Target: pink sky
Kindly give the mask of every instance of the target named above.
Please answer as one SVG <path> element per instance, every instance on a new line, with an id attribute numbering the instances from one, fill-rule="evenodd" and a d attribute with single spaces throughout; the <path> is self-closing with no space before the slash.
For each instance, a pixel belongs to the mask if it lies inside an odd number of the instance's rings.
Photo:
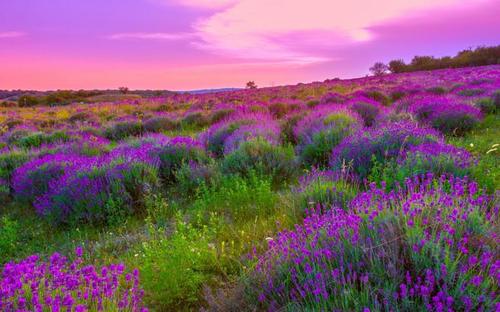
<path id="1" fill-rule="evenodd" d="M 298 1 L 294 0 L 16 0 L 0 2 L 0 89 L 82 89 L 128 87 L 134 89 L 159 89 L 182 90 L 224 87 L 242 87 L 249 80 L 254 80 L 260 86 L 276 85 L 321 80 L 328 78 L 363 76 L 374 62 L 402 58 L 408 61 L 414 54 L 439 56 L 452 55 L 463 48 L 500 44 L 500 2 L 496 0 L 319 0 Z"/>

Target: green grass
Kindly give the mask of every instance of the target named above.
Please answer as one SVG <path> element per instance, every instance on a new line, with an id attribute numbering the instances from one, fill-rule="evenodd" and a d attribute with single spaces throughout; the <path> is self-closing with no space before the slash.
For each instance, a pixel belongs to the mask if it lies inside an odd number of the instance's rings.
<path id="1" fill-rule="evenodd" d="M 500 188 L 500 114 L 495 115 L 488 115 L 478 127 L 465 136 L 457 138 L 453 137 L 448 139 L 449 143 L 461 147 L 465 148 L 471 152 L 477 159 L 477 165 L 472 168 L 472 178 L 478 182 L 482 186 L 487 188 L 490 193 L 492 193 Z"/>

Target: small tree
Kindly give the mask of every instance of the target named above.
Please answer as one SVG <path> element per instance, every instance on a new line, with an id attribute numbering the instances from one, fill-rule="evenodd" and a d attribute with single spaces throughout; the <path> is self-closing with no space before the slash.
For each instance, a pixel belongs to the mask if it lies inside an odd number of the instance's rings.
<path id="1" fill-rule="evenodd" d="M 25 95 L 21 95 L 18 100 L 18 106 L 21 107 L 31 107 L 40 104 L 40 100 L 35 96 L 24 94 Z"/>
<path id="2" fill-rule="evenodd" d="M 401 73 L 405 71 L 407 66 L 403 60 L 399 59 L 397 60 L 393 60 L 389 62 L 389 71 L 393 73 Z"/>
<path id="3" fill-rule="evenodd" d="M 388 70 L 388 66 L 381 62 L 377 62 L 369 69 L 372 74 L 376 76 L 380 76 L 384 75 L 387 71 Z"/>
<path id="4" fill-rule="evenodd" d="M 119 92 L 123 94 L 127 94 L 129 91 L 128 87 L 119 87 Z"/>
<path id="5" fill-rule="evenodd" d="M 250 81 L 246 83 L 246 88 L 249 89 L 257 89 L 257 86 L 255 82 L 254 81 Z"/>

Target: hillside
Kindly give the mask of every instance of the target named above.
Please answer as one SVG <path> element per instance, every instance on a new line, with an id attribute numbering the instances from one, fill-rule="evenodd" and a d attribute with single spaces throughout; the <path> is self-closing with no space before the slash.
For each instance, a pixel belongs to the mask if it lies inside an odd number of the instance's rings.
<path id="1" fill-rule="evenodd" d="M 343 80 L 338 79 L 276 87 L 209 92 L 146 94 L 129 91 L 122 94 L 85 94 L 85 101 L 69 101 L 63 105 L 29 105 L 5 104 L 0 107 L 0 205 L 0 311 L 13 311 L 66 308 L 70 311 L 383 311 L 495 311 L 500 306 L 498 245 L 500 170 L 500 65 L 413 72 Z"/>

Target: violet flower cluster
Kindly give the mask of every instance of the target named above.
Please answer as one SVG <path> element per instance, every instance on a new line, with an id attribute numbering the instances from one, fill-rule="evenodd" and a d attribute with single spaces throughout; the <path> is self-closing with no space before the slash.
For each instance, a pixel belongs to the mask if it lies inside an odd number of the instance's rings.
<path id="1" fill-rule="evenodd" d="M 468 174 L 472 165 L 474 164 L 474 160 L 472 156 L 467 150 L 440 142 L 429 142 L 411 147 L 397 159 L 397 164 L 400 171 L 409 171 L 404 175 L 409 176 L 431 172 L 436 175 L 440 175 L 446 173 L 452 174 L 455 176 L 464 176 Z"/>
<path id="2" fill-rule="evenodd" d="M 448 176 L 436 177 L 431 174 L 408 180 L 404 188 L 388 193 L 374 185 L 366 192 L 362 193 L 351 202 L 349 212 L 334 207 L 323 214 L 312 208 L 303 225 L 297 225 L 293 231 L 283 231 L 270 241 L 268 251 L 258 259 L 256 270 L 251 279 L 252 287 L 262 308 L 271 311 L 283 309 L 302 310 L 357 310 L 361 311 L 398 310 L 410 310 L 416 306 L 423 307 L 428 311 L 492 311 L 500 308 L 498 286 L 500 282 L 500 265 L 497 248 L 500 238 L 495 231 L 499 208 L 491 198 L 482 194 L 475 182 Z"/>
<path id="3" fill-rule="evenodd" d="M 67 258 L 57 253 L 53 254 L 48 261 L 44 261 L 37 255 L 33 255 L 19 262 L 10 262 L 0 269 L 0 310 L 5 312 L 44 311 L 73 311 L 77 312 L 94 311 L 116 311 L 147 312 L 148 310 L 143 303 L 143 297 L 144 293 L 140 286 L 138 269 L 127 272 L 124 264 L 112 264 L 108 266 L 97 267 L 85 264 L 82 255 L 82 250 L 79 246 L 75 251 L 76 255 L 75 260 L 71 261 Z"/>
<path id="4" fill-rule="evenodd" d="M 369 176 L 374 160 L 380 163 L 396 158 L 409 148 L 427 142 L 442 142 L 443 138 L 441 134 L 435 130 L 427 128 L 423 128 L 412 122 L 406 121 L 399 121 L 401 122 L 387 123 L 374 128 L 364 129 L 346 138 L 337 146 L 332 151 L 330 158 L 330 167 L 335 170 L 348 171 L 355 173 L 362 180 Z"/>

